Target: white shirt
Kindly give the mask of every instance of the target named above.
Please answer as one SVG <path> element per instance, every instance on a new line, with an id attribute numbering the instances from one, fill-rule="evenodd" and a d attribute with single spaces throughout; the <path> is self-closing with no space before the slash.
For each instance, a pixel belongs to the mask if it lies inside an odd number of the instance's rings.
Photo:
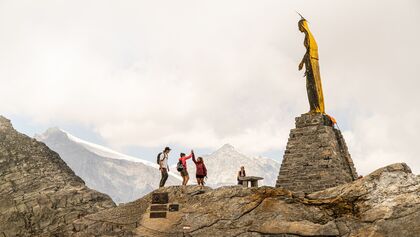
<path id="1" fill-rule="evenodd" d="M 168 169 L 168 154 L 167 154 L 163 152 L 162 152 L 159 157 L 160 162 L 161 160 L 161 165 L 160 167 Z"/>

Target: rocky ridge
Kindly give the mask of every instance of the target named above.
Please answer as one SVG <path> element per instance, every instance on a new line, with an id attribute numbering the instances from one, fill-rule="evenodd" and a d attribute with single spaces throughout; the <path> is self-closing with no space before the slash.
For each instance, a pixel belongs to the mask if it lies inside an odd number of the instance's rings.
<path id="1" fill-rule="evenodd" d="M 295 193 L 282 188 L 263 187 L 259 188 L 245 188 L 238 186 L 223 187 L 213 190 L 208 187 L 202 195 L 191 195 L 198 187 L 190 186 L 184 190 L 179 187 L 170 187 L 159 189 L 154 192 L 168 192 L 170 202 L 180 203 L 180 212 L 169 212 L 166 219 L 149 219 L 149 205 L 151 201 L 151 194 L 134 202 L 87 216 L 80 220 L 76 221 L 77 231 L 76 235 L 83 236 L 97 232 L 111 235 L 128 236 L 285 236 L 410 236 L 414 237 L 420 235 L 420 176 L 413 175 L 408 166 L 403 163 L 398 163 L 380 169 L 363 178 L 353 182 L 310 194 Z"/>
<path id="2" fill-rule="evenodd" d="M 73 221 L 89 214 L 115 206 L 114 202 L 106 195 L 87 188 L 84 183 L 60 158 L 58 154 L 50 149 L 44 144 L 14 130 L 9 120 L 0 115 L 0 232 L 0 236 L 63 236 L 71 232 L 73 228 Z"/>
<path id="3" fill-rule="evenodd" d="M 0 115 L 0 236 L 278 236 L 285 237 L 308 236 L 359 236 L 398 236 L 415 237 L 420 236 L 420 176 L 414 175 L 406 164 L 398 163 L 379 169 L 367 176 L 352 182 L 309 194 L 271 187 L 247 188 L 240 186 L 227 186 L 216 189 L 205 188 L 203 194 L 193 194 L 198 190 L 197 186 L 178 187 L 174 186 L 158 189 L 153 192 L 169 192 L 169 203 L 179 203 L 180 209 L 176 212 L 169 212 L 166 219 L 149 219 L 152 193 L 133 202 L 116 206 L 108 196 L 87 188 L 84 183 L 60 158 L 57 153 L 49 149 L 46 145 L 15 131 L 8 120 Z"/>

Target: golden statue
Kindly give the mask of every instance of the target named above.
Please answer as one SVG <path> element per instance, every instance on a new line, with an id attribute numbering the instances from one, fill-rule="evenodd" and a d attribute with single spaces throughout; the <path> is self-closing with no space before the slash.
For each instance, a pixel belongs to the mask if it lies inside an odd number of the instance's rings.
<path id="1" fill-rule="evenodd" d="M 307 21 L 303 18 L 298 22 L 299 30 L 305 34 L 304 44 L 307 50 L 299 66 L 299 70 L 303 69 L 303 65 L 305 65 L 306 70 L 304 75 L 306 76 L 306 83 L 308 98 L 310 106 L 310 113 L 325 113 L 324 101 L 321 80 L 318 61 L 319 60 L 318 53 L 318 47 L 316 42 L 312 34 L 309 29 Z"/>

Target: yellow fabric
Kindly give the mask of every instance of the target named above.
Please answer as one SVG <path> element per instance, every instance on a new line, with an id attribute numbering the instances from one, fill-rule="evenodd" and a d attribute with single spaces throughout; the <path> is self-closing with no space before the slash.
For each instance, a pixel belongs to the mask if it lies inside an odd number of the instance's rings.
<path id="1" fill-rule="evenodd" d="M 304 30 L 307 35 L 308 39 L 307 39 L 309 44 L 309 53 L 311 57 L 312 58 L 319 59 L 318 56 L 318 47 L 314 37 L 309 29 L 309 28 L 308 24 L 306 20 L 303 20 L 302 22 L 302 26 Z M 308 49 L 308 46 L 304 45 L 307 47 Z"/>
<path id="2" fill-rule="evenodd" d="M 309 61 L 310 65 L 305 65 L 311 69 L 306 71 L 313 74 L 315 88 L 315 92 L 317 96 L 317 103 L 316 101 L 317 106 L 309 112 L 321 113 L 325 113 L 325 108 L 321 80 L 319 67 L 318 60 L 319 60 L 318 53 L 318 47 L 314 37 L 309 29 L 308 22 L 304 19 L 300 20 L 300 25 L 306 37 L 305 40 L 305 46 L 307 50 L 305 57 L 309 56 Z"/>

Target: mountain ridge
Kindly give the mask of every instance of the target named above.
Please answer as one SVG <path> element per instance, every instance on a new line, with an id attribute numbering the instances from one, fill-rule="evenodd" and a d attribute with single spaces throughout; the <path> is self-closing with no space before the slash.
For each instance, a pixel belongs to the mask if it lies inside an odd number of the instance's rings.
<path id="1" fill-rule="evenodd" d="M 151 164 L 151 162 L 145 161 L 119 153 L 105 147 L 88 142 L 74 136 L 69 133 L 57 128 L 53 128 L 42 134 L 35 137 L 45 143 L 55 151 L 59 153 L 61 157 L 69 166 L 77 174 L 86 182 L 87 186 L 110 195 L 116 203 L 125 203 L 136 199 L 150 192 L 159 186 L 160 177 L 161 175 L 157 164 Z M 174 185 L 181 182 L 179 177 L 171 171 L 166 185 Z M 104 157 L 103 154 L 111 154 L 115 157 Z"/>
<path id="2" fill-rule="evenodd" d="M 205 184 L 214 188 L 223 186 L 236 185 L 237 183 L 237 174 L 241 166 L 244 166 L 248 176 L 260 176 L 264 178 L 259 184 L 262 185 L 274 186 L 277 178 L 278 171 L 280 168 L 280 162 L 266 157 L 262 157 L 248 156 L 236 150 L 234 146 L 228 143 L 211 153 L 203 155 L 196 154 L 197 157 L 202 156 L 208 172 L 208 178 Z M 190 175 L 191 182 L 195 183 L 195 166 L 193 162 L 187 159 L 187 164 Z M 176 164 L 171 167 L 174 171 L 176 168 Z"/>

